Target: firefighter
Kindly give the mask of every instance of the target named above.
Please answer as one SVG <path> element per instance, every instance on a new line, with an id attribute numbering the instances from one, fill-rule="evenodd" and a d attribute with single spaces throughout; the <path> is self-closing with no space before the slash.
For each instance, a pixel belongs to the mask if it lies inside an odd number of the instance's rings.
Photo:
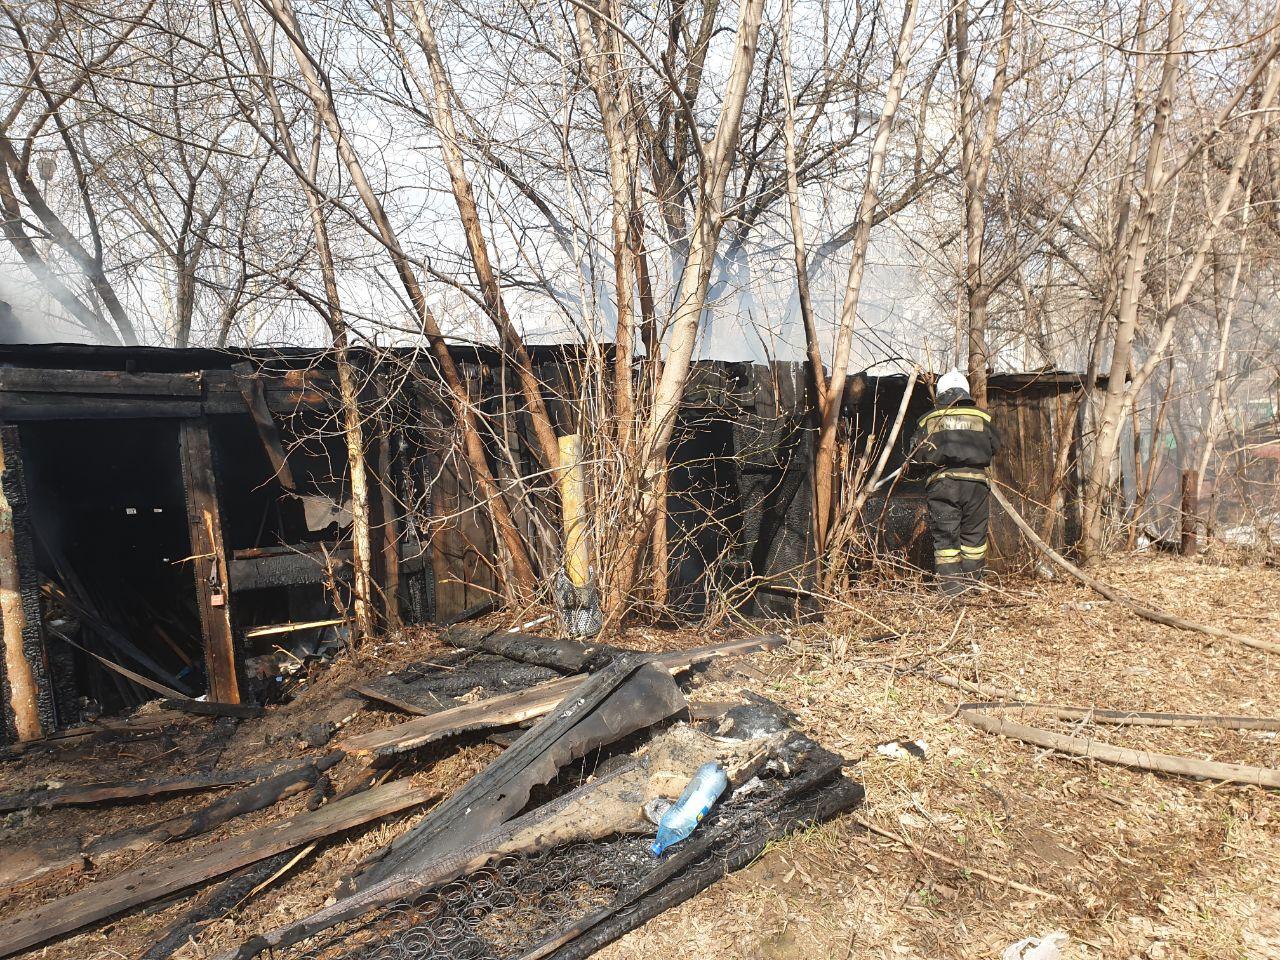
<path id="1" fill-rule="evenodd" d="M 934 549 L 935 572 L 940 591 L 947 596 L 956 597 L 981 580 L 986 558 L 989 511 L 989 492 L 987 470 L 999 448 L 999 438 L 988 413 L 978 408 L 969 394 L 969 381 L 959 370 L 951 370 L 938 380 L 934 407 L 920 419 L 910 443 L 912 461 L 933 468 L 927 483 L 927 498 Z"/>

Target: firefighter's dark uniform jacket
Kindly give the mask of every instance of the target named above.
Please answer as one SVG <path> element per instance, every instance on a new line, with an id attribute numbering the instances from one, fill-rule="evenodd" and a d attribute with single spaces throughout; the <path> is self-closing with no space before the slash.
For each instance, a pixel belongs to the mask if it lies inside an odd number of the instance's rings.
<path id="1" fill-rule="evenodd" d="M 944 578 L 963 572 L 980 575 L 986 556 L 989 513 L 987 470 L 999 449 L 1000 440 L 989 415 L 977 407 L 967 393 L 961 390 L 953 390 L 939 396 L 934 408 L 921 418 L 911 442 L 912 461 L 933 468 L 926 485 L 936 572 Z"/>

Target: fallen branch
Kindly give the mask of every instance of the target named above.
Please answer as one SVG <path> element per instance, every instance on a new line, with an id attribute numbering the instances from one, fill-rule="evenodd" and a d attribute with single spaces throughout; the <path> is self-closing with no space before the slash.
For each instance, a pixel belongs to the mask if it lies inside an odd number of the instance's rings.
<path id="1" fill-rule="evenodd" d="M 851 819 L 861 827 L 874 834 L 901 844 L 918 855 L 924 855 L 965 872 L 1019 891 L 1044 898 L 1059 901 L 1064 900 L 1061 896 L 958 861 L 934 849 L 915 843 L 909 839 L 881 828 L 856 815 Z"/>
<path id="2" fill-rule="evenodd" d="M 1018 701 L 1008 702 L 989 702 L 978 705 L 968 704 L 964 706 L 1005 712 L 1042 713 L 1067 721 L 1085 720 L 1104 725 L 1267 731 L 1280 731 L 1280 719 L 1273 718 L 1207 714 L 1194 714 L 1124 711 L 1065 705 L 1040 704 Z"/>
<path id="3" fill-rule="evenodd" d="M 1004 719 L 988 712 L 1002 709 L 1005 704 L 967 703 L 957 707 L 957 715 L 965 722 L 985 732 L 1007 737 L 1066 754 L 1147 771 L 1232 783 L 1246 784 L 1280 789 L 1280 770 L 1269 768 L 1202 760 L 1188 757 L 1120 747 L 1087 738 L 1054 732 Z"/>
<path id="4" fill-rule="evenodd" d="M 1280 645 L 1219 628 L 1194 622 L 1145 604 L 1124 594 L 1091 576 L 1065 558 L 1039 536 L 1012 506 L 995 484 L 990 487 L 993 496 L 1028 540 L 1057 565 L 1077 580 L 1107 599 L 1128 608 L 1141 618 L 1177 629 L 1232 641 L 1253 648 L 1273 653 L 1280 653 Z"/>

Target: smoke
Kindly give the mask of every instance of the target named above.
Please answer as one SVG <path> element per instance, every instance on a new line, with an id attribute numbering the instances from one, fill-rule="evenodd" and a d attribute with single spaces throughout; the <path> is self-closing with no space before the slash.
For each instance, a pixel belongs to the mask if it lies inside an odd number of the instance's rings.
<path id="1" fill-rule="evenodd" d="M 9 344 L 54 343 L 92 343 L 97 342 L 91 333 L 69 318 L 65 310 L 24 272 L 8 266 L 0 265 L 0 343 Z"/>

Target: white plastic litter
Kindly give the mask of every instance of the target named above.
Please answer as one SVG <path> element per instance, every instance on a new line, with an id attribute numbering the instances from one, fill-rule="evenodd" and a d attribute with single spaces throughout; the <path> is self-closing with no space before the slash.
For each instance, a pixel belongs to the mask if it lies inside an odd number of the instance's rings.
<path id="1" fill-rule="evenodd" d="M 1056 930 L 1044 936 L 1027 938 L 1010 945 L 1002 952 L 1002 960 L 1062 960 L 1066 948 L 1070 941 L 1070 937 L 1065 931 Z"/>
<path id="2" fill-rule="evenodd" d="M 925 759 L 928 754 L 928 746 L 926 742 L 920 739 L 912 740 L 903 739 L 884 742 L 876 745 L 876 752 L 880 755 L 896 761 L 905 761 L 915 759 Z"/>

